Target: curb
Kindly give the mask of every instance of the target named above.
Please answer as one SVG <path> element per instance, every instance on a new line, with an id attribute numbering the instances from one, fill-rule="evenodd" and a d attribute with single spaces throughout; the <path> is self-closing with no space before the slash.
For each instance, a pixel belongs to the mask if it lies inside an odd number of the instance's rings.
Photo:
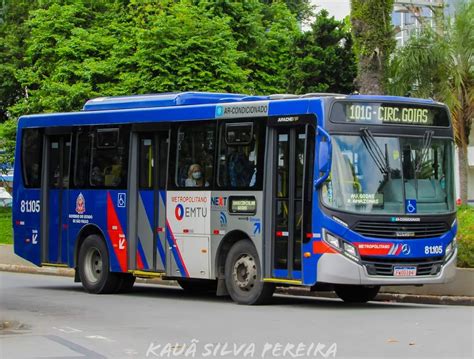
<path id="1" fill-rule="evenodd" d="M 383 302 L 391 302 L 406 303 L 425 304 L 448 305 L 474 306 L 474 297 L 464 296 L 445 296 L 423 295 L 388 293 L 384 292 L 377 295 L 374 301 Z M 75 269 L 65 268 L 43 267 L 38 267 L 18 265 L 0 264 L 0 271 L 21 273 L 51 275 L 70 277 L 74 277 Z M 333 292 L 311 292 L 308 288 L 292 287 L 277 288 L 276 293 L 287 295 L 326 298 L 338 298 Z M 138 283 L 155 284 L 173 286 L 178 286 L 175 281 L 169 280 L 137 278 Z"/>
<path id="2" fill-rule="evenodd" d="M 378 294 L 374 301 L 381 302 L 409 303 L 420 304 L 449 305 L 474 306 L 474 297 L 466 296 L 445 296 L 423 295 L 388 293 L 384 292 Z M 289 287 L 287 288 L 278 288 L 276 292 L 280 294 L 326 298 L 338 298 L 334 292 L 311 292 L 308 288 Z"/>
<path id="3" fill-rule="evenodd" d="M 67 268 L 45 267 L 37 267 L 20 265 L 4 264 L 0 264 L 0 271 L 12 272 L 21 273 L 35 274 L 52 275 L 59 276 L 74 277 L 74 269 Z"/>

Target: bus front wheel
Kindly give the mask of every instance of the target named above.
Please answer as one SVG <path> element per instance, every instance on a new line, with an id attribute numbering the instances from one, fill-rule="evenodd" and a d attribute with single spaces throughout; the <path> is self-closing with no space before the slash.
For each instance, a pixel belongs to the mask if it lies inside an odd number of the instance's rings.
<path id="1" fill-rule="evenodd" d="M 109 257 L 106 245 L 100 236 L 96 235 L 89 235 L 84 241 L 80 248 L 78 262 L 79 272 L 82 284 L 87 292 L 97 294 L 115 293 L 121 286 L 121 279 L 117 273 L 110 272 Z"/>
<path id="2" fill-rule="evenodd" d="M 380 289 L 380 286 L 372 286 L 350 285 L 335 285 L 334 289 L 338 297 L 345 302 L 352 303 L 364 303 L 373 300 L 377 295 Z"/>
<path id="3" fill-rule="evenodd" d="M 227 256 L 225 264 L 225 280 L 227 289 L 231 297 L 236 303 L 241 304 L 252 305 L 263 304 L 269 300 L 272 296 L 274 291 L 274 284 L 263 282 L 260 264 L 256 249 L 250 240 L 240 240 L 232 246 Z"/>

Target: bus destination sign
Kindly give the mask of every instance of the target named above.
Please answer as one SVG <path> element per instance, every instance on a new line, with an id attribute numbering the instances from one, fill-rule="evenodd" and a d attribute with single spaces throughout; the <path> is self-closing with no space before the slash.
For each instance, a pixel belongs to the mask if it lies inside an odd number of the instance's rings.
<path id="1" fill-rule="evenodd" d="M 397 124 L 408 125 L 431 126 L 438 126 L 449 127 L 449 119 L 446 109 L 436 106 L 416 105 L 412 104 L 390 103 L 380 103 L 352 102 L 342 101 L 334 104 L 331 115 L 331 122 L 338 122 L 362 123 L 375 124 Z"/>

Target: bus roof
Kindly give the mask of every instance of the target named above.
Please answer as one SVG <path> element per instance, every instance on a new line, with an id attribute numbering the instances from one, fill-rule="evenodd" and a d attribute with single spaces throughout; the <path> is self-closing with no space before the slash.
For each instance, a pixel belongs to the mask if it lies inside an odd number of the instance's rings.
<path id="1" fill-rule="evenodd" d="M 166 111 L 166 116 L 159 116 L 170 121 L 192 119 L 215 118 L 215 105 L 239 102 L 266 101 L 270 102 L 269 115 L 308 113 L 308 100 L 320 100 L 326 98 L 381 102 L 386 101 L 425 104 L 436 104 L 434 100 L 392 96 L 370 95 L 349 95 L 329 93 L 311 93 L 302 95 L 286 94 L 277 94 L 265 96 L 255 96 L 244 94 L 197 92 L 183 92 L 179 93 L 168 93 L 97 98 L 87 101 L 82 111 L 65 113 L 50 113 L 21 116 L 20 121 L 20 127 L 67 126 L 82 125 L 104 123 L 151 122 L 161 121 L 149 111 Z M 135 116 L 132 120 L 128 114 L 142 111 L 139 121 Z M 177 115 L 178 108 L 189 109 Z M 290 101 L 291 105 L 286 108 L 285 101 Z"/>
<path id="2" fill-rule="evenodd" d="M 283 94 L 278 94 L 266 96 L 254 96 L 243 94 L 217 93 L 203 92 L 183 92 L 181 93 L 169 93 L 142 95 L 107 97 L 98 98 L 87 101 L 83 108 L 84 111 L 116 110 L 121 109 L 142 108 L 163 107 L 221 103 L 253 101 L 294 99 L 316 97 L 343 97 L 347 99 L 353 99 L 378 101 L 391 100 L 402 100 L 407 101 L 407 98 L 394 96 L 353 95 L 347 95 L 328 93 L 313 93 L 301 95 Z M 409 98 L 412 101 L 423 103 L 433 103 L 433 100 Z"/>
<path id="3" fill-rule="evenodd" d="M 112 110 L 138 108 L 164 107 L 186 105 L 211 104 L 216 103 L 242 101 L 243 100 L 268 100 L 268 96 L 251 96 L 243 94 L 216 93 L 202 92 L 183 92 L 181 93 L 169 93 L 125 96 L 109 97 L 103 97 L 94 99 L 87 101 L 83 108 L 84 111 Z"/>

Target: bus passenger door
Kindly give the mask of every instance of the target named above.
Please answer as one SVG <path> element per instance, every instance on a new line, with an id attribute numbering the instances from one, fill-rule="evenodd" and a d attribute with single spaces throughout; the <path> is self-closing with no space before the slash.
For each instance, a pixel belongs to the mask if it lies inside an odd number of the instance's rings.
<path id="1" fill-rule="evenodd" d="M 168 146 L 168 131 L 159 131 L 157 132 L 145 132 L 137 134 L 137 147 L 138 147 L 136 164 L 138 168 L 134 173 L 138 173 L 136 197 L 136 240 L 131 242 L 136 244 L 131 248 L 135 254 L 135 260 L 131 268 L 148 271 L 164 272 L 166 267 L 166 244 L 165 231 L 166 223 L 165 210 Z"/>
<path id="2" fill-rule="evenodd" d="M 41 226 L 44 239 L 42 253 L 42 263 L 66 264 L 68 250 L 67 245 L 68 233 L 67 228 L 68 218 L 68 196 L 71 148 L 71 134 L 59 135 L 45 136 L 45 143 L 44 147 L 45 151 L 43 155 L 44 171 L 42 177 L 42 193 L 41 197 L 42 219 Z"/>
<path id="3" fill-rule="evenodd" d="M 277 278 L 296 280 L 302 280 L 302 244 L 305 239 L 305 229 L 310 213 L 310 200 L 308 194 L 311 182 L 309 178 L 311 172 L 309 164 L 312 160 L 311 152 L 311 145 L 314 152 L 314 128 L 308 124 L 289 125 L 270 128 L 273 162 L 271 167 L 271 173 L 267 174 L 267 183 L 272 189 L 267 196 L 267 202 L 272 205 L 267 207 L 272 209 L 271 237 L 272 241 L 271 271 L 272 277 Z"/>

